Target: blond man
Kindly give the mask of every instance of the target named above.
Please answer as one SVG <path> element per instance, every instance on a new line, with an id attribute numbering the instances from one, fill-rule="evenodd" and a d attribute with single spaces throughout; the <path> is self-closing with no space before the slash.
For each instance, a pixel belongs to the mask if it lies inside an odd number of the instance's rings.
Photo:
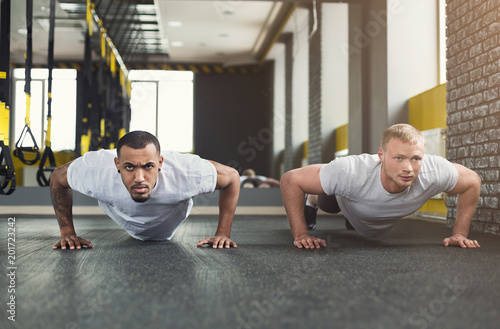
<path id="1" fill-rule="evenodd" d="M 378 154 L 363 154 L 338 158 L 329 163 L 312 165 L 290 171 L 284 174 L 281 180 L 281 187 L 284 204 L 294 238 L 294 245 L 299 248 L 313 249 L 327 246 L 325 241 L 309 234 L 308 230 L 314 229 L 316 220 L 316 212 L 318 208 L 331 213 L 342 212 L 346 219 L 346 226 L 367 237 L 376 237 L 388 232 L 400 219 L 411 214 L 417 210 L 431 197 L 441 192 L 457 196 L 457 215 L 452 235 L 443 240 L 443 245 L 470 248 L 480 247 L 479 242 L 468 238 L 471 221 L 479 199 L 481 180 L 475 172 L 461 165 L 453 163 L 439 156 L 425 154 L 425 141 L 420 131 L 408 124 L 397 124 L 388 128 L 383 134 Z"/>

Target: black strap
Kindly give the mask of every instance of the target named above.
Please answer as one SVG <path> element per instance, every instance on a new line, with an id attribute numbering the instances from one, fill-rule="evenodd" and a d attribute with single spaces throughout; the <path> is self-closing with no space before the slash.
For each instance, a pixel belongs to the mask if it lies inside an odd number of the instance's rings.
<path id="1" fill-rule="evenodd" d="M 26 12 L 27 34 L 27 46 L 26 57 L 25 82 L 25 86 L 24 90 L 27 94 L 31 95 L 31 80 L 32 58 L 32 25 L 33 18 L 32 20 L 33 6 L 33 0 L 26 0 Z"/>
<path id="2" fill-rule="evenodd" d="M 0 10 L 1 14 L 0 25 L 0 90 L 0 102 L 5 102 L 7 107 L 9 106 L 10 94 L 9 86 L 10 82 L 10 21 L 11 23 L 10 15 L 11 9 L 10 0 L 1 0 L 1 5 Z"/>
<path id="3" fill-rule="evenodd" d="M 55 0 L 50 0 L 50 22 L 49 35 L 48 58 L 48 69 L 49 73 L 48 80 L 48 114 L 47 116 L 49 126 L 50 124 L 51 113 L 52 95 L 52 76 L 54 57 L 54 41 L 55 19 Z M 40 186 L 50 186 L 50 176 L 57 166 L 56 163 L 53 152 L 50 146 L 50 140 L 47 138 L 45 149 L 42 156 L 36 176 L 37 181 Z M 49 166 L 45 166 L 48 159 L 49 161 Z M 45 176 L 45 173 L 49 173 L 48 177 Z M 48 127 L 48 134 L 50 131 L 50 127 Z"/>
<path id="4" fill-rule="evenodd" d="M 56 168 L 56 163 L 55 158 L 53 152 L 50 147 L 46 147 L 42 156 L 39 167 L 36 177 L 39 186 L 49 186 L 50 184 L 50 177 L 52 173 Z M 49 166 L 45 166 L 45 165 L 48 159 L 49 163 Z M 50 173 L 48 177 L 45 176 L 46 173 Z"/>
<path id="5" fill-rule="evenodd" d="M 0 14 L 1 12 L 0 26 L 0 102 L 5 103 L 7 108 L 9 106 L 10 90 L 9 91 L 10 75 L 10 19 L 11 5 L 10 0 L 1 0 Z M 16 183 L 15 168 L 13 163 L 8 145 L 5 145 L 3 139 L 0 142 L 0 177 L 4 177 L 4 180 L 0 182 L 0 195 L 10 195 L 16 190 Z M 7 189 L 9 185 L 11 186 Z"/>
<path id="6" fill-rule="evenodd" d="M 25 125 L 19 139 L 16 143 L 16 148 L 13 153 L 13 154 L 21 160 L 21 162 L 27 165 L 32 165 L 37 163 L 40 158 L 40 154 L 38 146 L 29 126 Z M 22 146 L 24 139 L 29 135 L 33 142 L 33 146 Z M 28 159 L 25 157 L 30 153 L 32 158 L 34 153 L 34 158 Z"/>
<path id="7" fill-rule="evenodd" d="M 49 21 L 50 21 L 49 33 L 48 56 L 48 96 L 49 94 L 48 101 L 48 113 L 47 118 L 51 118 L 51 114 L 52 96 L 51 98 L 52 90 L 52 83 L 53 77 L 52 77 L 54 62 L 54 51 L 55 17 L 55 0 L 50 0 L 50 17 Z"/>
<path id="8" fill-rule="evenodd" d="M 13 153 L 13 154 L 21 160 L 21 162 L 27 165 L 34 165 L 40 158 L 40 154 L 38 146 L 30 128 L 29 121 L 29 116 L 27 113 L 26 124 L 16 144 L 16 148 Z M 33 0 L 26 0 L 26 9 L 27 31 L 27 46 L 26 59 L 25 82 L 25 86 L 24 90 L 28 98 L 31 97 L 31 79 L 32 57 L 32 22 Z M 23 146 L 23 142 L 28 134 L 33 142 L 33 146 Z M 33 159 L 26 159 L 25 154 L 35 153 L 35 154 Z M 28 107 L 26 111 L 29 111 Z"/>
<path id="9" fill-rule="evenodd" d="M 0 187 L 0 195 L 10 195 L 15 191 L 16 187 L 16 182 L 15 169 L 10 153 L 9 146 L 5 145 L 3 141 L 0 141 L 0 176 L 6 177 Z M 6 189 L 9 185 L 10 182 L 10 187 L 7 191 Z"/>

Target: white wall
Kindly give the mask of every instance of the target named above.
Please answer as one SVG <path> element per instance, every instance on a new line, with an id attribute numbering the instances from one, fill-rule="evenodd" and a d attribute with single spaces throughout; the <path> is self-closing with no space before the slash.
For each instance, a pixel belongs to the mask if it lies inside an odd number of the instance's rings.
<path id="1" fill-rule="evenodd" d="M 285 103 L 285 45 L 282 43 L 275 43 L 268 56 L 268 59 L 274 59 L 274 100 L 273 123 L 273 160 L 275 160 L 279 153 L 285 149 L 285 131 L 286 123 L 285 110 L 286 112 Z"/>
<path id="2" fill-rule="evenodd" d="M 439 84 L 438 51 L 438 5 L 436 0 L 387 0 L 388 31 L 388 121 L 390 125 L 399 122 L 408 122 L 408 111 L 407 102 L 409 98 L 434 87 Z"/>
<path id="3" fill-rule="evenodd" d="M 362 61 L 367 65 L 362 69 L 363 81 L 363 99 L 364 117 L 363 134 L 367 135 L 365 139 L 364 152 L 372 153 L 376 153 L 380 144 L 380 138 L 383 132 L 388 127 L 388 81 L 387 77 L 388 71 L 387 67 L 388 63 L 387 52 L 388 54 L 387 37 L 387 32 L 388 26 L 385 22 L 384 16 L 387 14 L 387 0 L 370 0 L 367 4 L 367 14 L 363 26 L 363 35 L 368 37 L 369 43 L 363 56 L 367 55 L 367 59 Z"/>
<path id="4" fill-rule="evenodd" d="M 322 100 L 322 137 L 323 143 L 327 142 L 336 128 L 348 123 L 349 111 L 349 93 L 348 89 L 349 83 L 349 58 L 345 48 L 348 43 L 348 5 L 340 3 L 323 3 L 322 6 Z"/>
<path id="5" fill-rule="evenodd" d="M 292 91 L 292 144 L 295 155 L 299 152 L 304 141 L 308 140 L 308 119 L 309 97 L 309 84 L 308 80 L 309 64 L 309 13 L 307 9 L 301 8 L 297 8 L 287 25 L 291 25 L 294 33 L 293 52 L 293 68 Z"/>

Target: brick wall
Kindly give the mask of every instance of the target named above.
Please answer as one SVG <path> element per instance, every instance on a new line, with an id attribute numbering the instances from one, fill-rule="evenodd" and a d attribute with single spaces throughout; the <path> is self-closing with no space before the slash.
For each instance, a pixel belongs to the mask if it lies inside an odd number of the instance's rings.
<path id="1" fill-rule="evenodd" d="M 500 72 L 500 0 L 447 0 L 447 91 L 448 159 L 453 162 L 460 163 L 477 172 L 483 180 L 479 205 L 473 219 L 472 230 L 500 234 L 500 210 L 499 206 L 500 188 L 500 100 L 499 96 Z M 448 224 L 453 225 L 456 214 L 456 197 L 450 197 L 447 202 L 448 212 Z"/>

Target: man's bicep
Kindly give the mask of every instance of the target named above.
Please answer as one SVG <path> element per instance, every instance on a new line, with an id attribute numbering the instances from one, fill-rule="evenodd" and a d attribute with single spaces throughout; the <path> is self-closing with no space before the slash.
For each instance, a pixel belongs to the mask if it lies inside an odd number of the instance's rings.
<path id="1" fill-rule="evenodd" d="M 282 184 L 281 183 L 282 188 L 286 188 L 286 186 L 290 184 L 298 186 L 303 192 L 313 194 L 321 194 L 325 193 L 322 187 L 319 174 L 320 170 L 323 166 L 323 164 L 316 164 L 292 170 L 286 173 L 281 180 Z"/>
<path id="2" fill-rule="evenodd" d="M 70 165 L 74 160 L 73 160 L 63 165 L 55 170 L 54 171 L 51 175 L 51 181 L 53 186 L 68 188 L 70 188 L 70 186 L 68 182 L 68 169 Z"/>
<path id="3" fill-rule="evenodd" d="M 239 175 L 237 171 L 233 168 L 219 163 L 215 161 L 207 160 L 208 162 L 212 164 L 215 169 L 217 175 L 216 180 L 216 185 L 215 189 L 221 189 L 226 187 L 232 183 L 239 183 Z"/>
<path id="4" fill-rule="evenodd" d="M 453 163 L 458 173 L 458 177 L 457 182 L 454 188 L 447 193 L 452 195 L 460 194 L 464 192 L 470 188 L 480 188 L 481 182 L 480 178 L 475 172 L 471 170 L 466 167 L 459 164 Z"/>

